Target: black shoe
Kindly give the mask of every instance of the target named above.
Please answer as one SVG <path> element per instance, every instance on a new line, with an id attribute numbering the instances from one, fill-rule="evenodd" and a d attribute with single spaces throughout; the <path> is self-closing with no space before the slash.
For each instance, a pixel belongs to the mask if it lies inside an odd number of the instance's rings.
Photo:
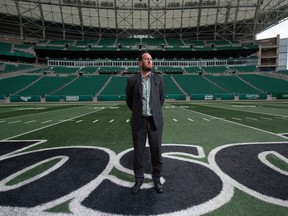
<path id="1" fill-rule="evenodd" d="M 132 188 L 131 187 L 131 191 L 133 194 L 137 194 L 140 190 L 141 184 L 142 186 L 143 181 L 139 181 L 141 182 L 136 182 Z"/>
<path id="2" fill-rule="evenodd" d="M 155 181 L 154 183 L 154 187 L 157 192 L 159 193 L 163 193 L 163 186 L 160 181 Z"/>

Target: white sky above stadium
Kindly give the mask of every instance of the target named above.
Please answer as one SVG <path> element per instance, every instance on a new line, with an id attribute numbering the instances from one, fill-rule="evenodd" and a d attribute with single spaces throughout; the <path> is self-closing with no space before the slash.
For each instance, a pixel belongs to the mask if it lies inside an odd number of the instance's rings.
<path id="1" fill-rule="evenodd" d="M 279 34 L 281 39 L 286 38 L 288 38 L 288 20 L 282 22 L 275 26 L 255 36 L 257 40 L 262 39 L 268 38 L 275 37 Z"/>

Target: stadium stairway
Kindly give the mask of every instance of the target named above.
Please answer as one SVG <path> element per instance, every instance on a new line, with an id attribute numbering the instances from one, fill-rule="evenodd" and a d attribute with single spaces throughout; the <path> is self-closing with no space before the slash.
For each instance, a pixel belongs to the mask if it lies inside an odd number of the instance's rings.
<path id="1" fill-rule="evenodd" d="M 236 75 L 238 79 L 239 79 L 245 83 L 258 91 L 262 93 L 266 93 L 266 92 L 256 87 L 250 83 L 240 77 L 241 76 Z"/>
<path id="2" fill-rule="evenodd" d="M 190 100 L 190 97 L 188 93 L 183 90 L 183 89 L 177 82 L 172 75 L 171 78 L 172 80 L 175 84 L 186 97 L 186 100 Z"/>
<path id="3" fill-rule="evenodd" d="M 44 76 L 39 76 L 39 78 L 35 80 L 28 85 L 14 93 L 12 94 L 15 95 L 16 95 L 20 92 L 26 89 L 31 86 L 35 83 L 42 79 L 43 77 Z"/>
<path id="4" fill-rule="evenodd" d="M 94 101 L 98 100 L 97 99 L 97 96 L 101 94 L 102 92 L 106 87 L 112 78 L 112 76 L 109 77 L 109 78 L 103 86 L 95 96 Z"/>
<path id="5" fill-rule="evenodd" d="M 232 93 L 230 92 L 226 89 L 214 82 L 210 80 L 204 75 L 203 76 L 204 80 L 205 79 L 212 84 L 216 86 L 224 91 L 228 93 Z"/>
<path id="6" fill-rule="evenodd" d="M 52 95 L 61 90 L 72 83 L 76 81 L 79 77 L 80 76 L 75 77 L 74 79 L 62 86 L 58 89 L 48 94 L 51 95 Z"/>

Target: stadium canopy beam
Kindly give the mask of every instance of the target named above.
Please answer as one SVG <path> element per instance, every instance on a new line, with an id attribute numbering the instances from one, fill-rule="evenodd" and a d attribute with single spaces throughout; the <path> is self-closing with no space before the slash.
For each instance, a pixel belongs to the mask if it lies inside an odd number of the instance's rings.
<path id="1" fill-rule="evenodd" d="M 16 0 L 15 4 L 16 8 L 19 21 L 20 34 L 20 38 L 23 39 L 24 37 L 23 26 L 23 22 L 19 7 L 19 4 Z"/>
<path id="2" fill-rule="evenodd" d="M 280 0 L 282 1 L 277 1 L 276 0 L 277 4 L 273 4 L 274 1 L 270 1 L 265 7 L 267 7 L 270 9 L 266 11 L 268 12 L 263 12 L 264 8 L 259 14 L 259 16 L 258 21 L 259 19 L 258 25 L 255 26 L 255 32 L 260 32 L 268 28 L 272 27 L 282 21 L 288 19 L 288 7 L 287 0 Z"/>
<path id="3" fill-rule="evenodd" d="M 202 11 L 201 7 L 202 9 L 202 0 L 199 0 L 199 4 L 200 6 L 199 7 L 197 21 L 197 37 L 196 35 L 197 38 L 195 39 L 199 40 L 199 38 L 200 24 Z"/>
<path id="4" fill-rule="evenodd" d="M 260 6 L 263 4 L 263 0 L 258 0 L 257 2 L 257 6 L 255 12 L 254 21 L 255 19 L 254 24 L 253 31 L 254 35 L 254 39 L 256 39 L 257 25 L 259 25 Z"/>
<path id="5" fill-rule="evenodd" d="M 102 36 L 102 31 L 100 19 L 100 10 L 101 9 L 97 8 L 97 12 L 98 24 L 97 22 L 99 30 L 99 31 L 98 35 L 99 33 L 99 37 L 101 40 Z M 99 0 L 97 0 L 97 4 L 99 4 Z"/>
<path id="6" fill-rule="evenodd" d="M 236 29 L 238 17 L 239 12 L 239 8 L 240 2 L 242 0 L 237 0 L 237 4 L 236 8 L 235 13 L 233 24 L 233 32 L 232 39 L 235 40 L 236 40 Z"/>
<path id="7" fill-rule="evenodd" d="M 45 39 L 91 39 L 106 37 L 126 38 L 141 35 L 145 35 L 156 38 L 164 38 L 175 37 L 184 39 L 207 40 L 239 40 L 254 40 L 256 34 L 276 24 L 280 21 L 288 17 L 288 0 L 197 0 L 184 0 L 180 1 L 164 0 L 137 1 L 133 0 L 50 0 L 2 0 L 0 3 L 0 34 L 9 33 L 24 38 L 31 37 Z"/>
<path id="8" fill-rule="evenodd" d="M 37 3 L 37 4 L 39 8 L 40 16 L 42 27 L 42 35 L 43 39 L 46 39 L 45 28 L 44 16 L 43 13 L 42 4 Z"/>
<path id="9" fill-rule="evenodd" d="M 62 26 L 63 38 L 65 41 L 66 37 L 66 30 L 63 14 L 62 5 L 60 5 L 59 10 L 60 8 L 60 13 Z"/>
<path id="10" fill-rule="evenodd" d="M 80 7 L 78 7 L 78 11 L 80 24 L 81 32 L 81 39 L 84 40 L 84 32 L 83 23 L 83 19 L 82 8 Z"/>
<path id="11" fill-rule="evenodd" d="M 118 12 L 117 14 L 118 8 L 116 2 L 116 0 L 114 0 L 114 10 L 115 22 L 114 20 L 115 23 L 116 35 L 117 39 L 119 35 L 118 28 Z"/>

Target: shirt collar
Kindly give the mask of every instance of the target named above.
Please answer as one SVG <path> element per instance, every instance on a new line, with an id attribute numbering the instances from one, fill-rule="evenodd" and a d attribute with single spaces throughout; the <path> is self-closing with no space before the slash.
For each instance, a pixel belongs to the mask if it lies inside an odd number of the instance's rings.
<path id="1" fill-rule="evenodd" d="M 148 77 L 149 80 L 151 77 L 152 73 L 151 71 L 147 77 Z M 145 79 L 145 78 L 141 72 L 141 75 L 142 79 L 146 80 Z"/>

